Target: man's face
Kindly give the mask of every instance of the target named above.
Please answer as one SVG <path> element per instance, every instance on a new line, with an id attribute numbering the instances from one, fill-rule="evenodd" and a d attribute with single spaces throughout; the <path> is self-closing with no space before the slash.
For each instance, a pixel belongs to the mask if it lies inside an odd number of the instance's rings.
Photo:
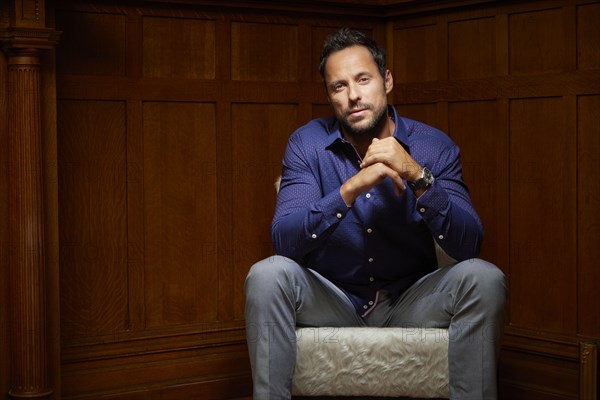
<path id="1" fill-rule="evenodd" d="M 344 132 L 354 136 L 372 135 L 381 122 L 387 115 L 387 94 L 392 90 L 393 80 L 390 72 L 386 71 L 385 80 L 383 79 L 373 58 L 368 49 L 362 46 L 353 46 L 330 54 L 325 66 L 325 79 L 328 97 L 335 115 L 342 125 Z"/>

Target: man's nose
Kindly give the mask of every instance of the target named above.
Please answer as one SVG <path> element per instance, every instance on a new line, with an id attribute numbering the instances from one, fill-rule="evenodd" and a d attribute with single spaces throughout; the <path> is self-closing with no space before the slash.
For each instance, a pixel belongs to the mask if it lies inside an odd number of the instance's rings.
<path id="1" fill-rule="evenodd" d="M 360 90 L 359 86 L 355 83 L 351 83 L 348 87 L 348 96 L 349 100 L 354 102 L 360 99 L 361 97 Z"/>

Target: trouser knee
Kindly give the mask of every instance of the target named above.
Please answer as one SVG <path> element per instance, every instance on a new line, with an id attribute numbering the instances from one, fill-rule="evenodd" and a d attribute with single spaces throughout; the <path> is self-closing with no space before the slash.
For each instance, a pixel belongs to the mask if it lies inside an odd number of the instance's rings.
<path id="1" fill-rule="evenodd" d="M 461 302 L 464 308 L 469 310 L 467 317 L 454 326 L 453 340 L 468 337 L 470 341 L 474 338 L 467 336 L 479 329 L 483 339 L 488 342 L 500 343 L 500 338 L 502 334 L 506 297 L 506 285 L 504 273 L 493 264 L 479 259 L 472 259 L 456 264 L 459 268 L 462 294 L 465 298 Z"/>
<path id="2" fill-rule="evenodd" d="M 294 261 L 288 258 L 280 256 L 272 256 L 258 262 L 252 266 L 246 278 L 245 285 L 245 291 L 247 297 L 253 294 L 260 294 L 264 295 L 271 290 L 284 284 L 293 269 L 299 267 Z"/>
<path id="3" fill-rule="evenodd" d="M 280 256 L 273 256 L 258 262 L 251 267 L 245 282 L 246 303 L 245 310 L 247 340 L 249 344 L 257 342 L 261 339 L 273 340 L 277 338 L 289 341 L 295 340 L 295 324 L 293 320 L 294 300 L 295 296 L 293 288 L 294 274 L 298 272 L 301 267 L 291 260 Z"/>
<path id="4" fill-rule="evenodd" d="M 457 265 L 460 269 L 462 283 L 464 288 L 469 292 L 469 296 L 477 299 L 478 307 L 484 310 L 492 318 L 502 319 L 507 295 L 506 282 L 504 273 L 495 265 L 480 259 L 473 259 L 461 262 Z"/>
<path id="5" fill-rule="evenodd" d="M 500 297 L 504 297 L 506 293 L 506 283 L 504 273 L 495 265 L 480 259 L 471 259 L 458 264 L 462 267 L 465 278 L 478 288 L 478 290 L 484 293 L 499 295 Z"/>

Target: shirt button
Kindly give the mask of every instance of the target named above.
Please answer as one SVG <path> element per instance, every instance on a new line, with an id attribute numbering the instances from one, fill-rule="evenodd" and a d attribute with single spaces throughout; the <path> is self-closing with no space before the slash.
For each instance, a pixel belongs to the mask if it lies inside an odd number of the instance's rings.
<path id="1" fill-rule="evenodd" d="M 369 193 L 368 192 L 365 196 L 367 199 L 371 197 L 371 194 Z"/>
<path id="2" fill-rule="evenodd" d="M 369 306 L 365 305 L 364 304 L 363 309 L 367 309 L 368 307 Z"/>
<path id="3" fill-rule="evenodd" d="M 418 210 L 422 213 L 425 213 L 426 209 L 423 207 Z"/>
<path id="4" fill-rule="evenodd" d="M 368 228 L 367 231 L 367 233 L 372 233 L 373 230 L 370 228 Z"/>
<path id="5" fill-rule="evenodd" d="M 311 236 L 314 240 L 315 239 L 317 238 L 317 235 L 313 233 Z"/>
<path id="6" fill-rule="evenodd" d="M 368 301 L 370 302 L 367 304 L 372 305 L 375 303 L 373 301 Z"/>
<path id="7" fill-rule="evenodd" d="M 370 282 L 374 282 L 375 278 L 374 277 L 370 277 L 369 280 Z"/>
<path id="8" fill-rule="evenodd" d="M 375 260 L 373 258 L 369 258 L 368 261 L 370 263 L 371 263 Z"/>
<path id="9" fill-rule="evenodd" d="M 444 235 L 440 235 L 437 237 L 441 240 L 444 239 Z"/>
<path id="10" fill-rule="evenodd" d="M 340 219 L 342 218 L 342 214 L 341 213 L 337 213 L 336 216 L 339 220 Z"/>

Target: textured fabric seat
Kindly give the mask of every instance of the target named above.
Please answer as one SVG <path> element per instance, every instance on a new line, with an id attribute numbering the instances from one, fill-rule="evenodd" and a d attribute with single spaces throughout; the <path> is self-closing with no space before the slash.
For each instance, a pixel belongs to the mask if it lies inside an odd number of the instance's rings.
<path id="1" fill-rule="evenodd" d="M 297 354 L 296 367 L 293 379 L 293 395 L 310 396 L 372 396 L 391 397 L 448 398 L 448 329 L 392 328 L 341 328 L 321 327 L 319 328 L 297 328 Z"/>

